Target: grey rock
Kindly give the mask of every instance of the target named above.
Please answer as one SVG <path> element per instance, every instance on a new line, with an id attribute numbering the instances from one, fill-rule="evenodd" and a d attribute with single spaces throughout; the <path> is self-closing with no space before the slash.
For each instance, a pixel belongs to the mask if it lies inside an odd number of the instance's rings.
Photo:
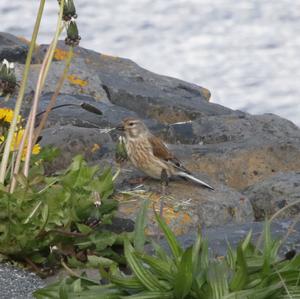
<path id="1" fill-rule="evenodd" d="M 232 189 L 217 182 L 211 181 L 203 174 L 197 172 L 196 176 L 205 181 L 214 187 L 216 191 L 212 191 L 189 182 L 181 180 L 172 180 L 167 189 L 168 196 L 162 196 L 159 182 L 151 179 L 146 180 L 142 189 L 144 191 L 137 192 L 135 189 L 125 188 L 124 183 L 120 182 L 124 178 L 128 180 L 135 172 L 130 172 L 130 167 L 125 167 L 121 170 L 125 173 L 119 178 L 119 183 L 122 187 L 121 190 L 131 190 L 129 202 L 126 196 L 127 192 L 118 199 L 120 203 L 118 213 L 118 217 L 135 220 L 137 212 L 140 208 L 141 200 L 147 198 L 150 200 L 150 206 L 154 206 L 157 212 L 160 210 L 161 201 L 163 200 L 163 216 L 172 230 L 177 235 L 183 235 L 189 232 L 197 230 L 198 225 L 204 225 L 208 227 L 227 224 L 228 223 L 242 223 L 254 221 L 254 214 L 250 202 L 246 196 Z M 148 215 L 149 219 L 148 232 L 155 235 L 157 232 L 157 225 L 153 211 L 149 208 Z"/>
<path id="2" fill-rule="evenodd" d="M 102 83 L 101 81 L 93 69 L 89 68 L 85 62 L 80 58 L 75 57 L 73 60 L 71 65 L 66 79 L 60 92 L 71 95 L 88 95 L 93 97 L 95 101 L 100 101 L 105 103 L 109 103 L 106 93 L 102 87 Z M 43 93 L 54 92 L 58 81 L 63 73 L 65 66 L 64 61 L 55 61 L 51 63 L 51 67 L 46 80 L 45 85 L 43 89 Z M 26 94 L 34 90 L 35 90 L 41 66 L 39 63 L 31 65 L 28 81 L 26 89 Z M 20 64 L 15 64 L 15 69 L 17 80 L 21 81 L 24 70 L 24 65 Z"/>
<path id="3" fill-rule="evenodd" d="M 289 172 L 281 173 L 281 172 L 267 179 L 257 183 L 253 185 L 246 189 L 243 193 L 248 196 L 251 202 L 254 209 L 256 219 L 261 220 L 272 215 L 282 208 L 292 203 L 300 200 L 300 172 Z M 300 213 L 300 203 L 299 204 L 287 209 L 280 214 L 279 213 L 279 218 L 295 218 L 299 217 Z"/>
<path id="4" fill-rule="evenodd" d="M 111 231 L 117 233 L 127 232 L 131 232 L 134 231 L 134 222 L 130 219 L 129 219 L 114 217 L 111 224 L 101 224 L 96 228 L 100 230 L 106 230 Z"/>
<path id="5" fill-rule="evenodd" d="M 124 117 L 131 116 L 143 118 L 151 130 L 172 145 L 170 147 L 189 169 L 215 186 L 217 191 L 213 193 L 194 187 L 187 187 L 179 182 L 174 182 L 172 192 L 175 199 L 170 208 L 171 214 L 176 212 L 176 205 L 182 206 L 182 202 L 191 199 L 193 212 L 191 216 L 184 213 L 178 216 L 188 223 L 184 230 L 185 231 L 202 222 L 209 226 L 231 222 L 250 221 L 255 218 L 248 198 L 235 190 L 242 190 L 281 171 L 300 171 L 300 130 L 290 122 L 274 115 L 253 116 L 208 102 L 209 92 L 202 87 L 175 79 L 151 73 L 129 60 L 100 54 L 80 47 L 75 49 L 74 64 L 70 71 L 87 82 L 91 82 L 91 89 L 85 91 L 77 86 L 65 85 L 64 93 L 57 98 L 57 105 L 72 104 L 77 106 L 65 107 L 52 111 L 42 137 L 41 145 L 52 144 L 62 149 L 62 155 L 53 169 L 65 167 L 74 155 L 80 153 L 93 163 L 114 165 L 114 142 L 119 134 L 113 129 Z M 45 91 L 53 91 L 58 75 L 62 70 L 64 57 L 68 48 L 60 42 L 58 52 Z M 104 113 L 100 116 L 86 111 L 78 106 L 83 102 L 93 105 Z M 52 93 L 44 93 L 41 99 L 40 107 L 41 111 L 47 108 Z M 41 46 L 34 60 L 40 62 L 48 46 Z M 29 96 L 23 114 L 27 115 L 32 102 Z M 157 188 L 157 182 L 145 182 L 145 188 Z M 30 82 L 36 81 L 32 70 Z M 120 186 L 128 186 L 121 182 Z M 135 206 L 132 214 L 136 214 Z M 40 68 L 39 64 L 32 67 Z"/>
<path id="6" fill-rule="evenodd" d="M 227 142 L 215 144 L 196 144 L 192 145 L 188 144 L 170 145 L 170 147 L 176 154 L 192 172 L 202 172 L 213 179 L 238 190 L 242 190 L 281 171 L 299 171 L 300 167 L 300 143 L 288 138 L 279 139 L 272 142 L 253 137 L 253 139 L 246 142 L 237 143 L 235 142 Z"/>
<path id="7" fill-rule="evenodd" d="M 234 111 L 219 105 L 208 102 L 211 93 L 205 88 L 176 79 L 152 73 L 140 67 L 135 63 L 130 60 L 126 59 L 99 54 L 90 50 L 84 49 L 79 47 L 75 50 L 76 55 L 85 61 L 89 69 L 95 71 L 102 82 L 102 86 L 106 92 L 108 98 L 112 103 L 126 108 L 135 112 L 142 118 L 150 118 L 155 119 L 162 123 L 170 123 L 189 120 L 200 116 L 211 115 L 215 115 L 232 114 Z M 66 46 L 60 42 L 59 46 L 62 50 L 66 50 Z M 40 50 L 43 54 L 47 46 L 41 46 Z"/>
<path id="8" fill-rule="evenodd" d="M 68 106 L 53 110 L 49 115 L 47 127 L 70 125 L 78 127 L 89 128 L 95 128 L 109 131 L 111 129 L 121 122 L 122 119 L 129 116 L 138 117 L 135 113 L 121 107 L 101 102 L 95 102 L 91 96 L 60 94 L 57 99 L 56 105 L 62 105 L 71 104 L 79 106 Z M 47 107 L 51 99 L 52 93 L 48 93 L 41 98 L 40 107 L 40 111 L 44 111 Z M 78 105 L 83 103 L 90 104 L 102 112 L 102 115 L 92 113 L 83 109 Z"/>
<path id="9" fill-rule="evenodd" d="M 0 62 L 4 59 L 6 59 L 10 62 L 17 62 L 24 63 L 26 59 L 26 57 L 28 50 L 28 45 L 24 42 L 23 42 L 18 38 L 13 35 L 7 33 L 1 32 L 0 33 Z"/>
<path id="10" fill-rule="evenodd" d="M 106 153 L 105 145 L 111 142 L 111 138 L 109 134 L 103 133 L 99 133 L 99 129 L 91 128 L 78 127 L 69 125 L 64 126 L 59 126 L 45 129 L 42 135 L 42 139 L 40 143 L 42 147 L 46 145 L 54 146 L 62 151 L 61 152 L 58 158 L 48 166 L 48 171 L 53 171 L 59 169 L 66 168 L 71 162 L 73 157 L 79 154 L 83 155 L 86 160 L 90 161 L 94 161 L 99 159 Z"/>
<path id="11" fill-rule="evenodd" d="M 206 144 L 216 144 L 228 142 L 243 143 L 272 143 L 277 142 L 283 139 L 287 139 L 299 142 L 300 138 L 300 129 L 291 122 L 273 114 L 255 115 L 251 115 L 247 113 L 236 111 L 236 114 L 213 116 L 204 116 L 195 120 L 185 123 L 181 123 L 169 125 L 169 129 L 166 133 L 166 137 L 168 136 L 178 143 L 193 144 L 201 143 Z"/>
<path id="12" fill-rule="evenodd" d="M 43 280 L 33 273 L 12 266 L 7 264 L 0 263 L 0 287 L 1 293 L 0 295 L 1 299 L 29 299 L 33 298 L 32 293 L 36 290 L 46 285 Z"/>
<path id="13" fill-rule="evenodd" d="M 207 239 L 209 243 L 209 252 L 211 257 L 218 256 L 222 256 L 226 255 L 227 247 L 227 241 L 232 247 L 236 248 L 240 241 L 244 239 L 251 229 L 252 231 L 252 242 L 256 244 L 263 231 L 264 222 L 251 222 L 243 224 L 229 224 L 217 227 L 202 228 L 202 236 Z M 292 233 L 287 235 L 288 230 L 292 223 L 291 221 L 285 220 L 277 221 L 271 223 L 271 233 L 273 239 L 281 239 L 286 240 L 284 241 L 278 253 L 282 256 L 290 250 L 295 249 L 298 253 L 300 249 L 300 223 L 296 224 Z M 178 239 L 184 248 L 187 248 L 195 242 L 196 238 L 196 232 L 178 237 Z M 167 244 L 165 241 L 161 243 L 168 249 Z"/>

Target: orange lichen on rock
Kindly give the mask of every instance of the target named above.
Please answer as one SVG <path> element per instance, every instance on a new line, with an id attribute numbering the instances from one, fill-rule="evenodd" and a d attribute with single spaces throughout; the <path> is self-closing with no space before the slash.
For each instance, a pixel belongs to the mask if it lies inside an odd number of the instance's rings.
<path id="1" fill-rule="evenodd" d="M 164 207 L 163 211 L 166 223 L 169 224 L 172 222 L 178 222 L 178 224 L 183 225 L 191 222 L 192 220 L 188 213 L 173 211 L 175 210 L 171 207 L 165 206 L 167 207 Z"/>
<path id="2" fill-rule="evenodd" d="M 54 54 L 54 58 L 57 60 L 64 60 L 66 59 L 68 55 L 68 51 L 65 51 L 61 49 L 57 48 L 56 47 Z"/>
<path id="3" fill-rule="evenodd" d="M 82 79 L 75 75 L 68 75 L 67 77 L 68 81 L 72 84 L 77 85 L 81 87 L 84 87 L 88 85 L 88 81 Z"/>
<path id="4" fill-rule="evenodd" d="M 191 222 L 192 220 L 189 214 L 188 213 L 184 213 L 181 221 L 182 224 L 186 224 Z"/>

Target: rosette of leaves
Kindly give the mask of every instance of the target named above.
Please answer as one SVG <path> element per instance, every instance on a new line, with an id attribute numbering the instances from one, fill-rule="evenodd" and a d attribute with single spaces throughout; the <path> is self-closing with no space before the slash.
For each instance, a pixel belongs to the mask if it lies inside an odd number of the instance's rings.
<path id="1" fill-rule="evenodd" d="M 67 298 L 121 298 L 152 299 L 164 298 L 173 299 L 193 298 L 198 299 L 273 299 L 300 298 L 300 255 L 290 254 L 283 258 L 278 257 L 278 250 L 280 246 L 280 242 L 271 238 L 270 223 L 266 222 L 263 234 L 263 248 L 258 248 L 251 243 L 252 236 L 251 232 L 239 244 L 236 250 L 228 246 L 227 256 L 217 259 L 210 256 L 207 241 L 202 238 L 200 232 L 193 246 L 186 249 L 182 248 L 175 236 L 164 221 L 156 214 L 157 221 L 162 230 L 169 247 L 168 251 L 153 241 L 154 255 L 149 255 L 139 246 L 133 246 L 128 239 L 124 244 L 124 250 L 128 268 L 131 270 L 131 274 L 126 274 L 111 264 L 109 272 L 104 271 L 99 260 L 100 273 L 109 283 L 102 285 L 85 277 L 70 277 L 61 282 L 49 286 L 34 293 L 35 297 L 39 299 L 50 298 L 59 298 L 63 291 Z M 144 233 L 144 224 L 138 227 L 140 233 Z"/>
<path id="2" fill-rule="evenodd" d="M 52 267 L 60 263 L 61 258 L 73 261 L 86 261 L 89 254 L 112 254 L 109 248 L 117 241 L 118 235 L 108 232 L 94 229 L 86 224 L 89 219 L 95 219 L 101 224 L 110 223 L 117 206 L 117 202 L 110 198 L 114 190 L 111 170 L 107 169 L 101 172 L 98 166 L 88 166 L 81 156 L 75 157 L 73 162 L 67 170 L 60 174 L 52 177 L 45 176 L 41 160 L 46 161 L 44 155 L 49 156 L 53 152 L 42 151 L 39 158 L 35 158 L 35 166 L 32 167 L 28 178 L 20 174 L 17 178 L 19 186 L 12 195 L 0 186 L 0 253 L 3 257 L 25 262 L 41 267 Z"/>
<path id="3" fill-rule="evenodd" d="M 15 90 L 17 86 L 17 81 L 14 70 L 14 65 L 13 63 L 9 63 L 6 59 L 4 59 L 0 67 L 0 96 L 5 96 L 13 93 Z"/>

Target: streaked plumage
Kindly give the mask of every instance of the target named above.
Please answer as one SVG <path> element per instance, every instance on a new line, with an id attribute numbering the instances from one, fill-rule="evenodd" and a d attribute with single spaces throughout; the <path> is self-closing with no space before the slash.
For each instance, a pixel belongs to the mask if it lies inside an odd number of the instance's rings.
<path id="1" fill-rule="evenodd" d="M 165 170 L 168 176 L 168 177 L 177 176 L 185 178 L 211 189 L 213 189 L 210 185 L 194 177 L 170 151 L 162 140 L 152 134 L 141 120 L 129 117 L 123 120 L 122 124 L 117 128 L 125 132 L 125 145 L 128 157 L 134 166 L 149 176 L 156 179 L 161 179 L 162 171 Z"/>

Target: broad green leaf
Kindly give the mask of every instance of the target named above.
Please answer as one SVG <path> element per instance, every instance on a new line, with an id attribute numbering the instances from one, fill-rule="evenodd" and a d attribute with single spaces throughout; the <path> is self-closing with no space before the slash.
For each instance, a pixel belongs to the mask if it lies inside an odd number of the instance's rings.
<path id="1" fill-rule="evenodd" d="M 236 253 L 232 248 L 229 242 L 227 240 L 227 252 L 226 259 L 228 264 L 231 269 L 235 269 L 234 268 L 236 264 Z"/>
<path id="2" fill-rule="evenodd" d="M 76 245 L 83 249 L 91 246 L 95 246 L 97 250 L 102 250 L 106 248 L 108 246 L 112 246 L 114 243 L 117 237 L 116 234 L 109 232 L 96 232 L 88 237 L 86 241 L 84 241 L 76 243 Z"/>
<path id="3" fill-rule="evenodd" d="M 197 237 L 195 242 L 193 246 L 192 253 L 192 272 L 194 276 L 196 276 L 199 265 L 200 256 L 202 241 L 201 232 L 199 231 L 197 235 Z"/>
<path id="4" fill-rule="evenodd" d="M 175 277 L 174 278 L 174 273 L 172 272 L 172 268 L 173 264 L 169 263 L 167 260 L 163 260 L 158 257 L 144 254 L 137 252 L 136 255 L 139 258 L 144 262 L 150 266 L 150 270 L 155 274 L 160 277 L 160 278 L 170 282 L 173 282 Z"/>
<path id="5" fill-rule="evenodd" d="M 87 266 L 95 268 L 98 268 L 100 266 L 106 267 L 110 267 L 112 265 L 116 263 L 112 260 L 104 257 L 92 255 L 88 255 L 87 258 L 88 258 L 88 262 Z"/>
<path id="6" fill-rule="evenodd" d="M 59 298 L 62 299 L 69 299 L 67 288 L 68 287 L 64 284 L 66 283 L 64 283 L 60 285 L 59 290 Z"/>
<path id="7" fill-rule="evenodd" d="M 271 269 L 271 263 L 272 263 L 271 259 L 272 243 L 270 227 L 270 222 L 266 220 L 264 225 L 263 238 L 264 244 L 263 255 L 264 259 L 263 268 L 263 273 L 264 275 L 268 275 L 270 273 Z"/>
<path id="8" fill-rule="evenodd" d="M 156 219 L 159 224 L 160 227 L 163 231 L 166 239 L 173 255 L 175 259 L 176 264 L 178 264 L 182 254 L 182 249 L 174 234 L 162 218 L 154 211 Z"/>
<path id="9" fill-rule="evenodd" d="M 203 239 L 205 240 L 202 240 L 201 252 L 201 256 L 200 261 L 201 269 L 207 269 L 209 265 L 209 260 L 208 247 L 208 243 L 207 239 Z"/>
<path id="10" fill-rule="evenodd" d="M 244 253 L 247 249 L 250 243 L 252 236 L 252 231 L 251 229 L 245 238 L 241 245 L 243 251 Z"/>
<path id="11" fill-rule="evenodd" d="M 122 277 L 119 275 L 111 275 L 110 279 L 112 283 L 125 290 L 140 290 L 140 291 L 144 290 L 144 286 L 140 281 L 139 279 L 134 276 L 126 276 Z"/>
<path id="12" fill-rule="evenodd" d="M 19 174 L 14 174 L 15 177 L 17 181 L 23 188 L 27 188 L 29 183 L 28 184 L 28 179 L 26 177 L 23 173 L 17 173 Z"/>
<path id="13" fill-rule="evenodd" d="M 259 288 L 258 287 L 247 290 L 236 291 L 224 296 L 222 299 L 250 299 L 274 299 L 281 298 L 281 296 L 275 296 L 274 294 L 279 291 L 282 290 L 282 283 L 275 283 L 277 284 L 270 285 L 265 287 Z"/>
<path id="14" fill-rule="evenodd" d="M 246 283 L 247 283 L 248 275 L 247 270 L 247 266 L 244 254 L 242 247 L 242 244 L 240 244 L 237 249 L 236 269 L 233 271 L 235 271 L 232 279 L 230 285 L 230 289 L 234 291 L 242 290 Z"/>
<path id="15" fill-rule="evenodd" d="M 211 298 L 214 299 L 223 299 L 225 295 L 229 293 L 228 278 L 228 270 L 226 267 L 224 262 L 220 262 L 212 261 L 209 266 L 209 267 L 207 271 L 207 281 L 210 287 L 212 293 Z"/>
<path id="16" fill-rule="evenodd" d="M 149 200 L 144 200 L 141 205 L 140 210 L 138 214 L 135 222 L 134 239 L 134 248 L 138 251 L 143 251 L 146 238 L 145 235 L 145 227 L 146 229 L 148 215 L 147 215 L 149 204 Z"/>
<path id="17" fill-rule="evenodd" d="M 87 225 L 81 223 L 77 223 L 76 225 L 80 232 L 84 234 L 87 234 L 92 232 L 93 230 L 92 228 Z"/>
<path id="18" fill-rule="evenodd" d="M 190 292 L 193 280 L 192 265 L 192 255 L 193 253 L 192 248 L 188 248 L 183 254 L 180 262 L 178 266 L 178 270 L 176 274 L 175 273 L 174 288 L 174 292 L 175 298 L 182 299 L 186 297 L 189 293 Z"/>
<path id="19" fill-rule="evenodd" d="M 72 284 L 73 291 L 76 293 L 82 292 L 83 290 L 81 283 L 81 279 L 76 279 Z"/>
<path id="20" fill-rule="evenodd" d="M 125 240 L 124 245 L 124 250 L 125 256 L 129 266 L 140 281 L 149 291 L 153 291 L 164 290 L 164 288 L 159 282 L 159 281 L 149 270 L 145 268 L 141 261 L 134 255 L 134 250 L 128 240 Z"/>
<path id="21" fill-rule="evenodd" d="M 137 294 L 129 296 L 121 296 L 120 298 L 142 299 L 173 299 L 173 294 L 170 292 L 164 292 L 150 291 L 148 292 L 141 292 Z"/>

